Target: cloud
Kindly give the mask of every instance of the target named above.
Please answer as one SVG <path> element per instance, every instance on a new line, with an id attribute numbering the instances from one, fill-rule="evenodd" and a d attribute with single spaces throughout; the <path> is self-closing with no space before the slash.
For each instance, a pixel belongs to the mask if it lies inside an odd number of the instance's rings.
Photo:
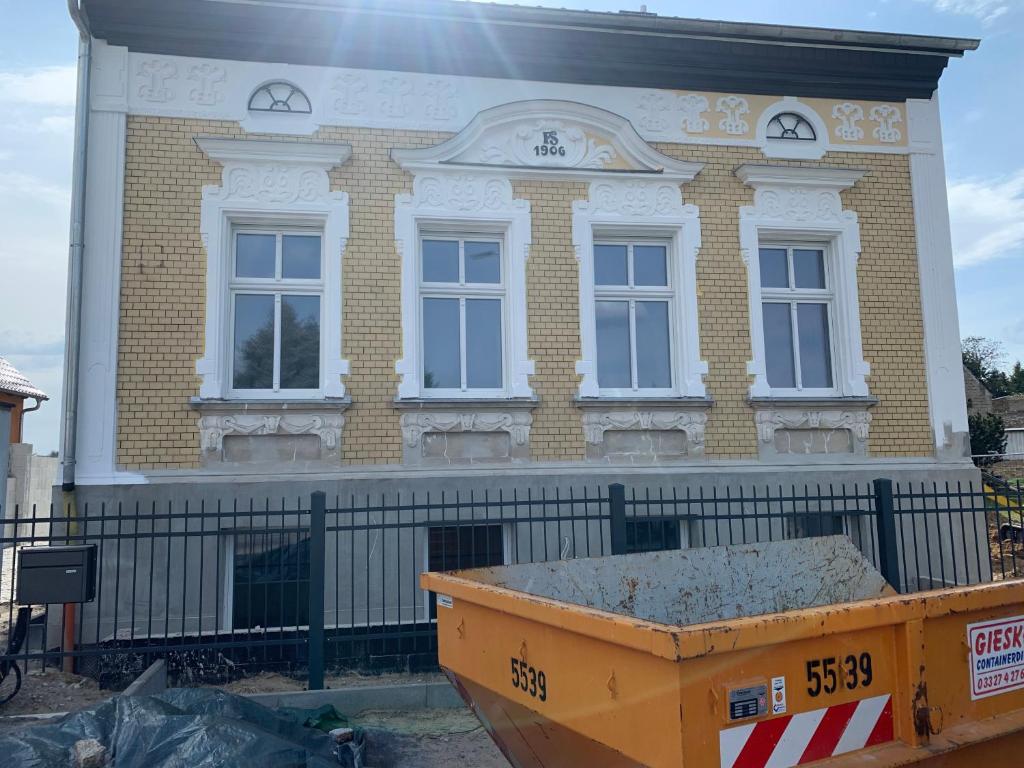
<path id="1" fill-rule="evenodd" d="M 1017 320 L 1013 323 L 1004 327 L 1003 332 L 1004 337 L 1010 342 L 1015 344 L 1024 345 L 1024 318 Z"/>
<path id="2" fill-rule="evenodd" d="M 14 329 L 8 332 L 0 332 L 0 355 L 8 358 L 15 356 L 39 358 L 52 357 L 62 357 L 64 353 L 64 336 L 54 336 L 42 337 L 37 333 L 30 330 L 20 329 Z"/>
<path id="3" fill-rule="evenodd" d="M 54 66 L 19 72 L 0 71 L 0 103 L 65 107 L 74 106 L 76 93 L 76 66 Z"/>
<path id="4" fill-rule="evenodd" d="M 43 132 L 65 135 L 71 135 L 74 127 L 74 117 L 71 113 L 66 115 L 52 115 L 44 117 L 40 120 L 39 127 Z"/>
<path id="5" fill-rule="evenodd" d="M 1011 7 L 1009 0 L 918 0 L 918 2 L 928 2 L 936 11 L 971 16 L 986 24 L 990 24 L 1010 11 Z"/>
<path id="6" fill-rule="evenodd" d="M 64 209 L 70 208 L 70 189 L 45 182 L 33 175 L 17 172 L 0 172 L 0 198 L 9 197 L 23 206 L 26 199 L 33 200 Z"/>
<path id="7" fill-rule="evenodd" d="M 970 179 L 951 182 L 948 188 L 954 258 L 957 267 L 968 267 L 993 259 L 1011 255 L 1013 251 L 1024 248 L 1024 168 L 1009 176 L 993 179 Z"/>

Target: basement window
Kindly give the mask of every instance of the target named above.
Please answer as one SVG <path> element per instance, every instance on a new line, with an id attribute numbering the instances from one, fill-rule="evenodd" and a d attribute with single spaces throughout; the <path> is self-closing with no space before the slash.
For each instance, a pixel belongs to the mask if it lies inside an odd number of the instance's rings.
<path id="1" fill-rule="evenodd" d="M 627 554 L 673 550 L 681 549 L 680 523 L 674 519 L 627 519 L 626 524 L 626 550 Z"/>
<path id="2" fill-rule="evenodd" d="M 440 525 L 428 527 L 427 546 L 427 571 L 447 571 L 506 565 L 506 528 L 501 524 L 451 526 Z M 436 619 L 437 612 L 436 595 L 429 593 L 428 611 L 430 619 Z"/>
<path id="3" fill-rule="evenodd" d="M 229 549 L 228 557 L 230 610 L 226 612 L 231 618 L 231 629 L 294 628 L 309 626 L 310 561 L 310 541 L 308 535 L 295 532 L 238 532 L 227 540 Z"/>

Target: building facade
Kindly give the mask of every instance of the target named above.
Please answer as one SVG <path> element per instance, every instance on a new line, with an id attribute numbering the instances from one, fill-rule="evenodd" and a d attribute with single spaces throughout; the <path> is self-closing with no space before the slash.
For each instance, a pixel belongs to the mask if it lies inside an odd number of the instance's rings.
<path id="1" fill-rule="evenodd" d="M 637 14 L 607 14 L 449 4 L 332 3 L 301 10 L 283 4 L 225 5 L 193 1 L 172 15 L 147 2 L 128 11 L 107 0 L 85 0 L 92 43 L 74 482 L 98 496 L 115 486 L 252 481 L 299 489 L 312 479 L 435 482 L 551 474 L 577 478 L 629 475 L 787 479 L 960 476 L 970 470 L 936 86 L 943 66 L 976 42 L 696 22 Z"/>

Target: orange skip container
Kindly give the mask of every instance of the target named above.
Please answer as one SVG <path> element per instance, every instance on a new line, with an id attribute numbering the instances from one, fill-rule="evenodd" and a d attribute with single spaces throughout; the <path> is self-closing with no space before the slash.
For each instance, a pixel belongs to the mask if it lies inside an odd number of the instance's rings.
<path id="1" fill-rule="evenodd" d="M 820 538 L 531 564 L 421 575 L 421 586 L 436 593 L 440 664 L 512 764 L 524 768 L 639 766 L 702 768 L 781 768 L 812 763 L 830 766 L 1024 766 L 1024 581 L 1004 582 L 897 596 L 845 536 Z"/>

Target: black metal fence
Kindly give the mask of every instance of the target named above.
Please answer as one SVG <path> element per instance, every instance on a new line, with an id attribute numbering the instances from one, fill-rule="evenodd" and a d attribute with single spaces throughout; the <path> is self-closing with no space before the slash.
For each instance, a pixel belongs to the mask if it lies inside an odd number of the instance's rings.
<path id="1" fill-rule="evenodd" d="M 86 604 L 28 606 L 21 613 L 26 632 L 18 648 L 8 647 L 21 610 L 13 577 L 4 583 L 0 605 L 0 662 L 71 667 L 113 686 L 134 676 L 156 657 L 167 658 L 172 677 L 181 682 L 222 680 L 252 669 L 280 668 L 309 674 L 310 687 L 322 686 L 324 668 L 418 669 L 437 665 L 434 598 L 418 588 L 421 572 L 659 550 L 845 534 L 899 591 L 908 592 L 1024 576 L 1024 523 L 1021 486 L 895 486 L 886 479 L 864 486 L 717 489 L 681 488 L 671 492 L 629 489 L 616 485 L 568 491 L 331 499 L 314 492 L 309 504 L 286 501 L 225 505 L 92 505 L 40 515 L 15 509 L 0 518 L 0 552 L 9 575 L 24 547 L 86 543 L 97 547 L 96 596 Z"/>

